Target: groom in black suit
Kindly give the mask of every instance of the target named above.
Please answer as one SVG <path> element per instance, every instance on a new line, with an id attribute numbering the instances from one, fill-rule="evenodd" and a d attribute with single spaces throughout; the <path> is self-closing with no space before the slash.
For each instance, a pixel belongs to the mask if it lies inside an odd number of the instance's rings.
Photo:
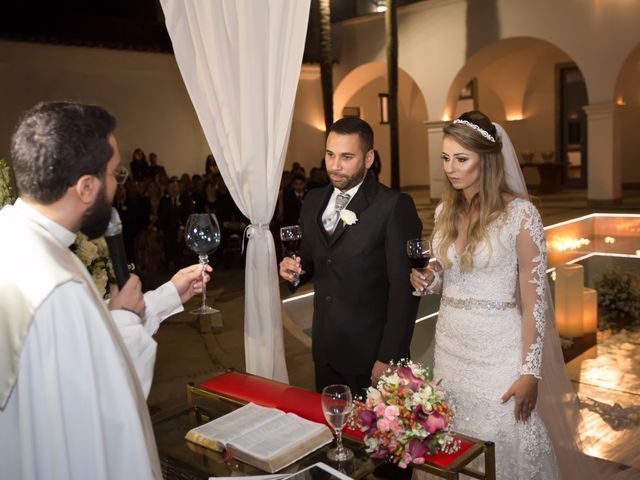
<path id="1" fill-rule="evenodd" d="M 409 357 L 409 347 L 414 326 L 419 299 L 411 295 L 412 289 L 408 281 L 411 268 L 406 252 L 406 240 L 421 236 L 421 224 L 411 197 L 381 185 L 369 170 L 374 160 L 373 132 L 369 124 L 358 118 L 350 117 L 335 122 L 330 128 L 326 143 L 325 161 L 331 185 L 308 191 L 299 218 L 304 233 L 299 258 L 285 258 L 280 264 L 280 275 L 295 285 L 313 278 L 315 288 L 312 336 L 312 350 L 315 367 L 316 390 L 321 391 L 324 386 L 335 383 L 348 384 L 356 394 L 376 382 L 391 361 Z"/>

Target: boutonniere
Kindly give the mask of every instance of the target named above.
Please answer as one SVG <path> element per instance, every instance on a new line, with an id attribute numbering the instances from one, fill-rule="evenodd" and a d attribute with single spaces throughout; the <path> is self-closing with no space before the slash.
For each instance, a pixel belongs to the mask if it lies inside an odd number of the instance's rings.
<path id="1" fill-rule="evenodd" d="M 358 220 L 357 216 L 356 215 L 353 211 L 347 209 L 343 209 L 340 213 L 340 217 L 343 222 L 343 226 L 346 226 L 355 224 Z"/>

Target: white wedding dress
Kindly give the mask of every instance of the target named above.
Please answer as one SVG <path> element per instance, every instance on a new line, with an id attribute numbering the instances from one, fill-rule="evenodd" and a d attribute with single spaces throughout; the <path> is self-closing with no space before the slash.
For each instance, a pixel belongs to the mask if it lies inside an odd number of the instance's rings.
<path id="1" fill-rule="evenodd" d="M 497 479 L 560 479 L 554 452 L 545 427 L 536 409 L 527 422 L 516 422 L 514 412 L 514 398 L 503 404 L 501 398 L 520 375 L 530 374 L 540 378 L 545 326 L 546 296 L 546 250 L 543 227 L 539 214 L 529 201 L 517 197 L 508 204 L 505 212 L 488 227 L 488 242 L 481 242 L 475 250 L 473 271 L 462 273 L 454 244 L 447 253 L 453 265 L 443 271 L 441 277 L 442 297 L 436 330 L 434 376 L 441 380 L 452 398 L 456 413 L 453 423 L 454 431 L 495 442 Z M 433 241 L 436 246 L 439 240 L 437 233 Z M 481 461 L 473 464 L 481 467 Z"/>

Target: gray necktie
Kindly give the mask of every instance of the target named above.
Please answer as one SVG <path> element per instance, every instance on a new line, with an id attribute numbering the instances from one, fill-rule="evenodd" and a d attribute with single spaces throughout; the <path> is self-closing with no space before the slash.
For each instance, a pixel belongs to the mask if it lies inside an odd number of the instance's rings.
<path id="1" fill-rule="evenodd" d="M 344 209 L 350 198 L 350 194 L 340 193 L 336 197 L 333 212 L 326 216 L 323 222 L 326 231 L 331 235 L 334 231 L 337 225 L 340 216 L 340 212 Z"/>

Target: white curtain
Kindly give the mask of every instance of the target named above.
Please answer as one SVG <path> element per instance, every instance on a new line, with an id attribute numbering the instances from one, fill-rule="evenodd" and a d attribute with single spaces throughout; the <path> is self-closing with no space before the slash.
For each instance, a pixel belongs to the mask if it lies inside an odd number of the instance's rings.
<path id="1" fill-rule="evenodd" d="M 177 63 L 210 147 L 218 163 L 222 176 L 239 208 L 249 219 L 245 289 L 245 348 L 246 368 L 248 372 L 288 383 L 284 353 L 281 310 L 274 242 L 268 227 L 275 208 L 289 135 L 307 28 L 310 0 L 161 0 Z"/>

